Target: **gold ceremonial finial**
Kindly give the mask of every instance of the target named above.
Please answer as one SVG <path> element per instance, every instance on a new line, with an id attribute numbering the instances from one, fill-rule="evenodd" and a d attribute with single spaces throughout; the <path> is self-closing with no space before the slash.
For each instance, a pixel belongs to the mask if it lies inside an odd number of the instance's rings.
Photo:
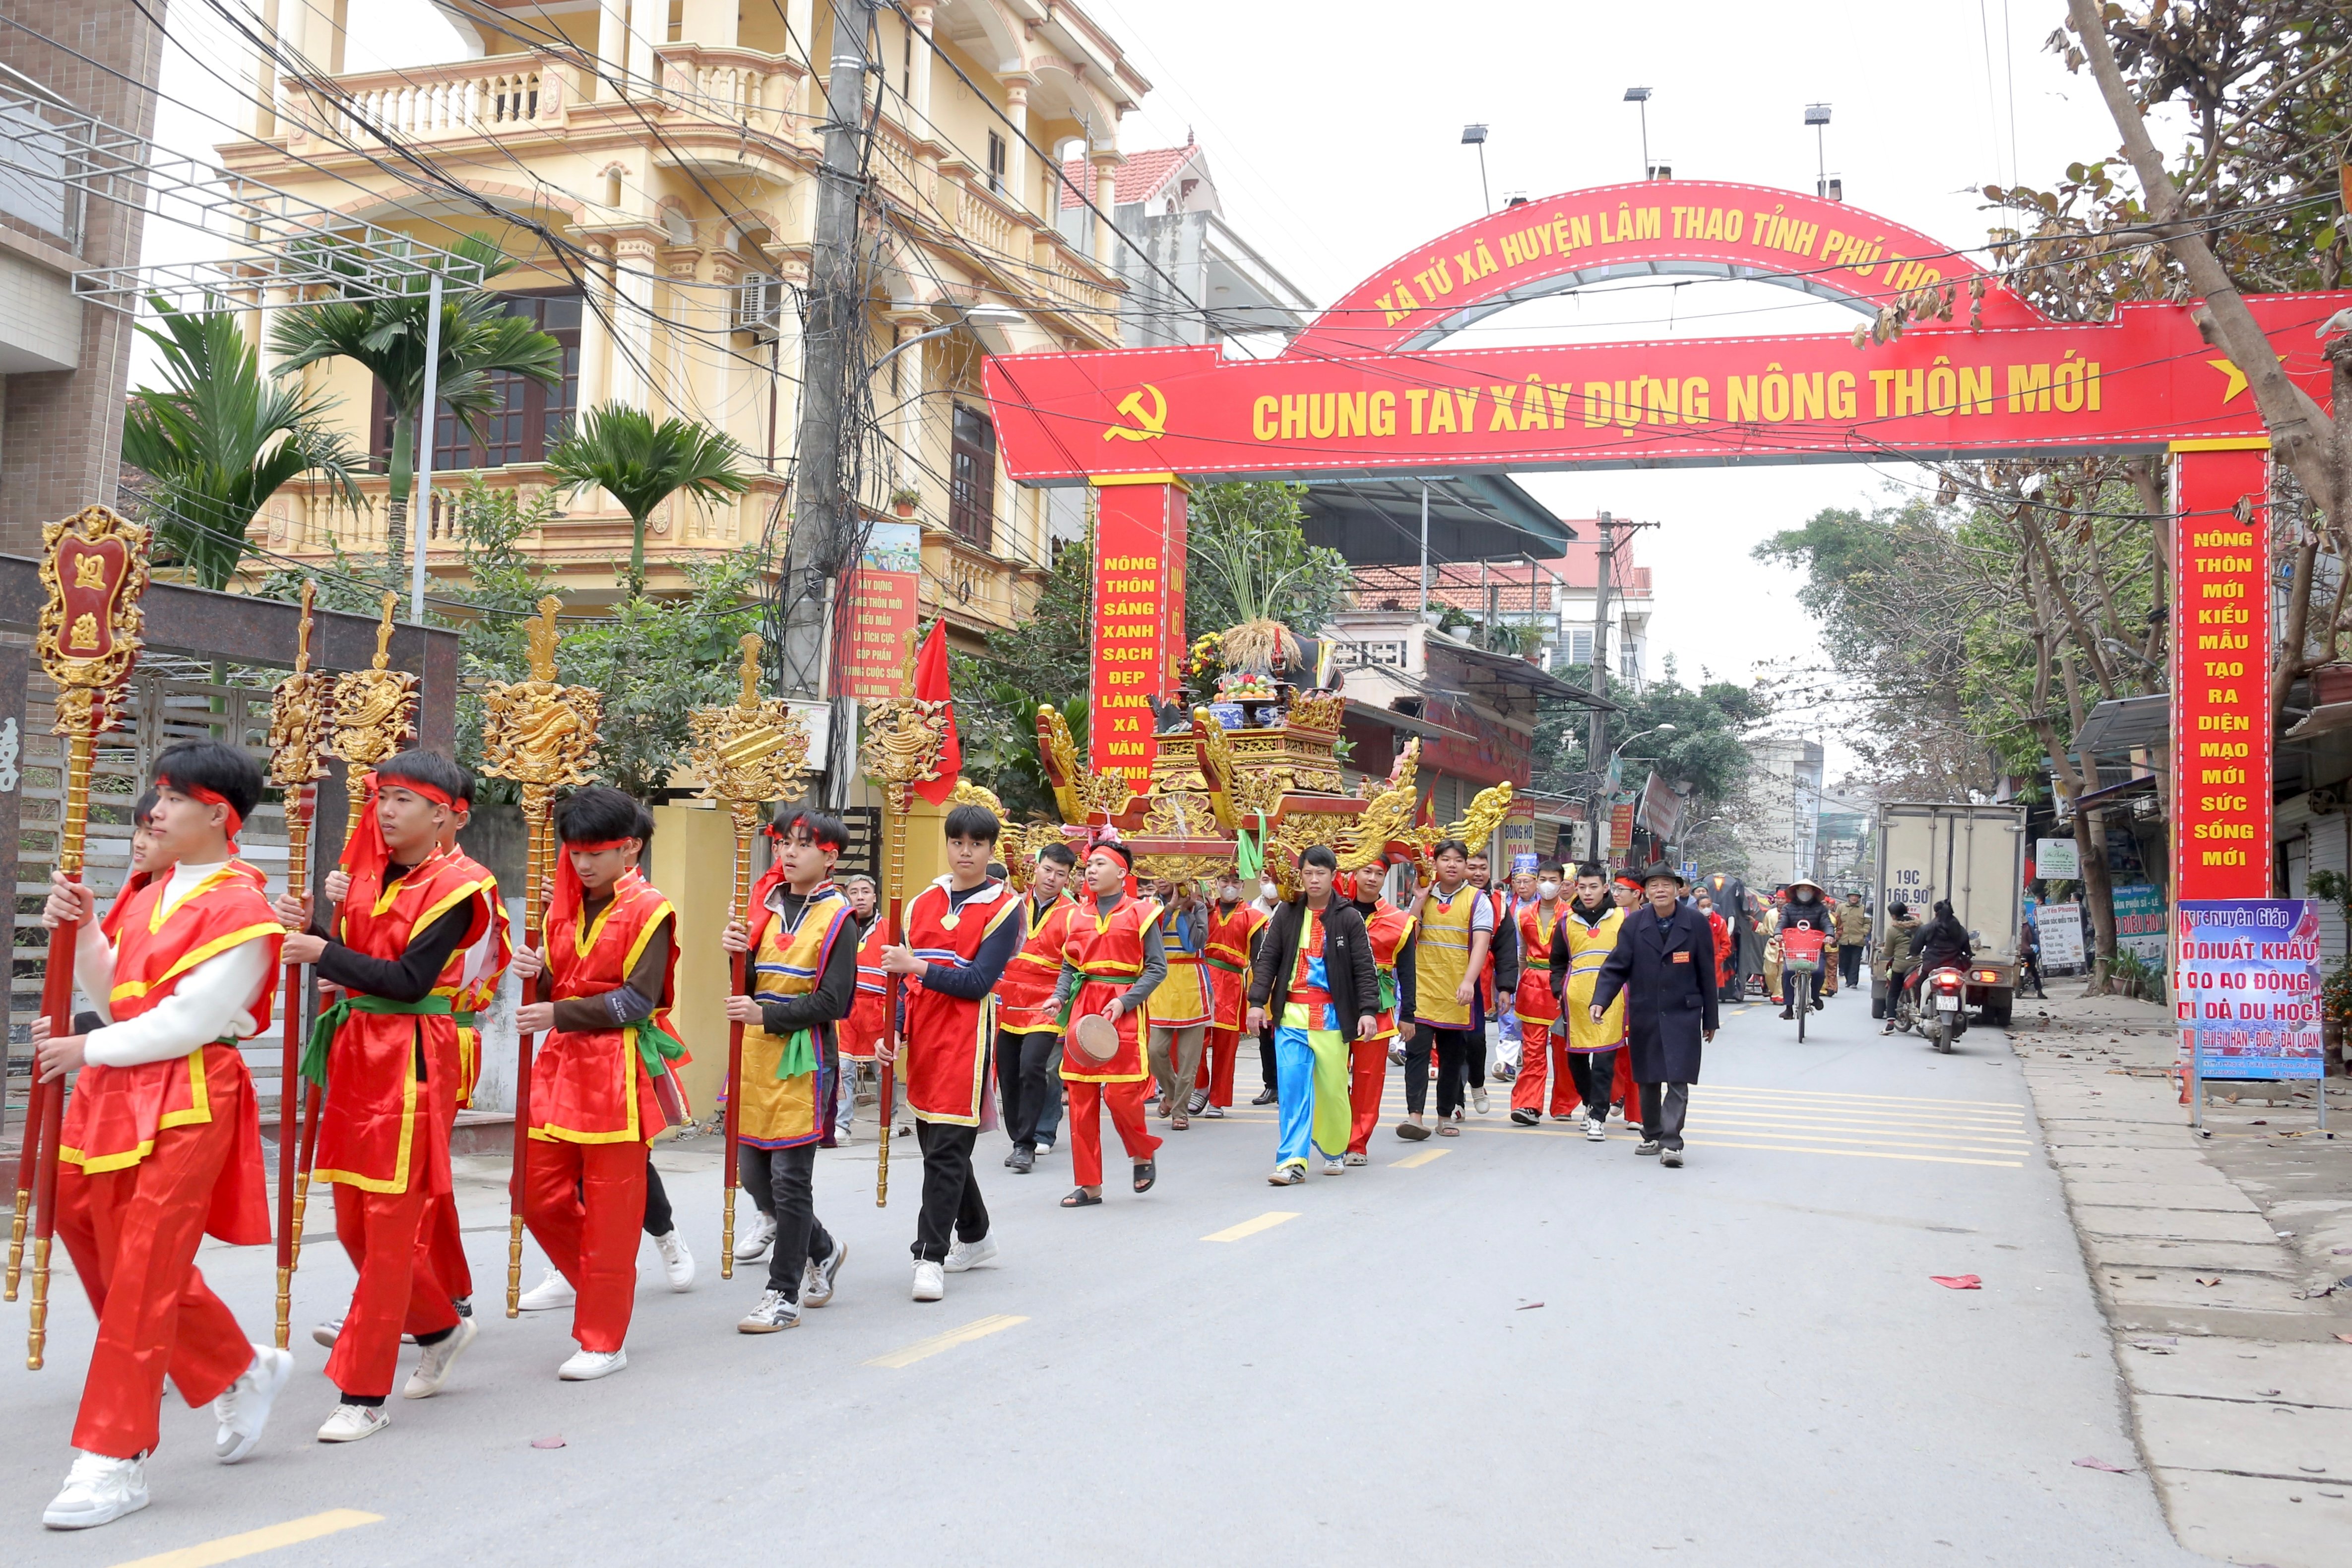
<path id="1" fill-rule="evenodd" d="M 756 709 L 760 704 L 759 687 L 761 676 L 760 656 L 764 645 L 761 638 L 757 632 L 747 632 L 740 639 L 739 645 L 741 650 L 740 687 L 738 706 L 746 711 Z"/>
<path id="2" fill-rule="evenodd" d="M 394 613 L 398 600 L 396 593 L 387 589 L 382 596 L 380 622 L 378 627 L 376 649 L 371 667 L 380 671 L 389 668 L 389 647 L 394 626 Z"/>
<path id="3" fill-rule="evenodd" d="M 283 789 L 297 790 L 327 774 L 322 741 L 332 697 L 332 684 L 326 675 L 310 671 L 310 644 L 314 623 L 315 583 L 307 580 L 303 586 L 296 661 L 292 674 L 274 687 L 268 742 L 270 753 L 269 779 Z"/>
<path id="4" fill-rule="evenodd" d="M 919 639 L 918 631 L 910 628 L 907 639 L 907 648 L 901 673 L 904 695 L 909 697 L 914 695 L 917 680 Z"/>
<path id="5" fill-rule="evenodd" d="M 294 671 L 299 675 L 309 672 L 316 589 L 316 580 L 305 578 L 301 591 L 299 619 L 298 625 L 298 647 Z"/>
<path id="6" fill-rule="evenodd" d="M 558 638 L 556 622 L 561 601 L 552 595 L 541 598 L 537 607 L 539 613 L 526 623 L 527 654 L 532 680 L 551 683 L 556 679 L 555 649 Z"/>

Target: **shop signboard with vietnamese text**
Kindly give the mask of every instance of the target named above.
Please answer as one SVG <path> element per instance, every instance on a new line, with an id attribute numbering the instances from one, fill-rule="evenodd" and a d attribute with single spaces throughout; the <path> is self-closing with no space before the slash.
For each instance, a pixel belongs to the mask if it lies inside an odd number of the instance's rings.
<path id="1" fill-rule="evenodd" d="M 2237 1079 L 2323 1078 L 2326 1062 L 2321 1024 L 2321 959 L 2317 906 L 2306 899 L 2181 900 L 2173 925 L 2177 949 L 2172 991 L 2185 1053 L 2193 1057 L 2200 1078 Z"/>

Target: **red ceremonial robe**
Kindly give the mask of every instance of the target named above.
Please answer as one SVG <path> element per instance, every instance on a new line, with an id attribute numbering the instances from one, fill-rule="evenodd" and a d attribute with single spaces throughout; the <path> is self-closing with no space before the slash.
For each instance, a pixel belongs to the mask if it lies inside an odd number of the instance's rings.
<path id="1" fill-rule="evenodd" d="M 1066 895 L 1061 895 L 1032 920 L 1022 948 L 1008 964 L 997 988 L 998 1030 L 1008 1034 L 1059 1033 L 1054 998 L 1077 905 Z"/>
<path id="2" fill-rule="evenodd" d="M 997 999 L 994 995 L 971 1001 L 926 989 L 919 974 L 905 981 L 905 1076 L 908 1104 L 917 1119 L 956 1125 L 980 1126 L 987 1091 Z M 923 962 L 955 968 L 970 967 L 987 937 L 1006 921 L 1022 919 L 1024 901 L 1004 883 L 997 882 L 966 898 L 960 908 L 951 910 L 950 889 L 936 882 L 914 897 L 906 911 L 908 946 Z"/>

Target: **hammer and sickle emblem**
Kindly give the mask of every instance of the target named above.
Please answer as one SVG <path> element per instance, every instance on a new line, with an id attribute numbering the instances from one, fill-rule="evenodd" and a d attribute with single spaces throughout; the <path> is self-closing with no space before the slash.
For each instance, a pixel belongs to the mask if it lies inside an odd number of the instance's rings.
<path id="1" fill-rule="evenodd" d="M 1116 407 L 1118 413 L 1136 422 L 1133 426 L 1115 423 L 1105 426 L 1103 439 L 1123 438 L 1131 441 L 1147 441 L 1163 435 L 1167 413 L 1167 400 L 1155 385 L 1145 383 L 1127 395 Z M 1146 404 L 1147 393 L 1150 401 L 1149 410 Z"/>

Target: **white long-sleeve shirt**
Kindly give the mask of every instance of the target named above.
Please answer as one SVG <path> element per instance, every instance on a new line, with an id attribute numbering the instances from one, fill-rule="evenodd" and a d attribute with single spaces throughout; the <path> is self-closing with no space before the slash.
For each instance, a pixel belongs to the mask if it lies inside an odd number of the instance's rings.
<path id="1" fill-rule="evenodd" d="M 113 1023 L 110 1003 L 117 953 L 96 920 L 82 925 L 77 936 L 76 974 L 80 989 L 107 1025 L 87 1035 L 84 1052 L 89 1063 L 122 1067 L 186 1057 L 212 1041 L 251 1035 L 258 1028 L 252 1010 L 269 977 L 268 948 L 260 940 L 244 942 L 199 964 L 181 977 L 171 994 L 149 1009 L 126 1022 Z M 228 862 L 175 865 L 161 896 L 166 913 Z"/>

